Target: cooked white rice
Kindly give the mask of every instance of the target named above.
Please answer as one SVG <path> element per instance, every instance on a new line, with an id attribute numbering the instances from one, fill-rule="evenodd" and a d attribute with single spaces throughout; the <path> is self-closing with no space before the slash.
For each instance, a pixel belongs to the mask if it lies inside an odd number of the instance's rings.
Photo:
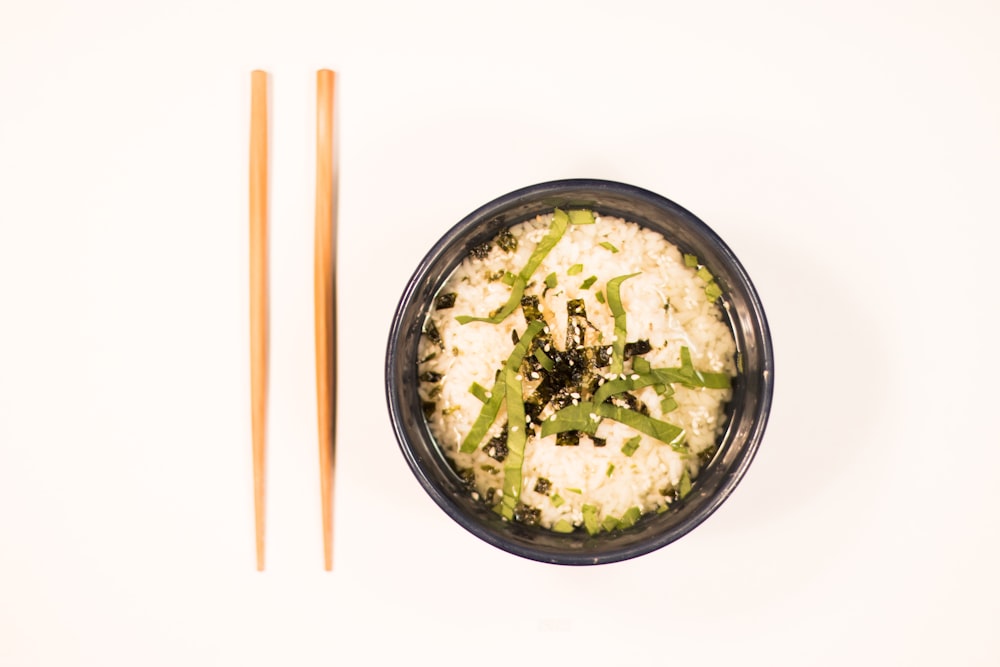
<path id="1" fill-rule="evenodd" d="M 653 349 L 642 356 L 655 368 L 681 367 L 681 347 L 688 347 L 695 370 L 736 375 L 734 339 L 718 305 L 706 297 L 706 280 L 686 264 L 681 251 L 658 233 L 622 219 L 597 215 L 595 224 L 572 225 L 534 272 L 524 294 L 537 296 L 555 346 L 562 348 L 567 337 L 567 301 L 583 298 L 592 328 L 586 339 L 610 346 L 614 336 L 614 320 L 608 304 L 598 301 L 598 292 L 606 296 L 606 282 L 619 275 L 640 273 L 622 283 L 620 294 L 627 317 L 627 342 L 647 339 Z M 607 443 L 601 447 L 584 435 L 577 446 L 556 446 L 556 436 L 529 435 L 524 452 L 520 503 L 535 510 L 532 520 L 545 527 L 583 524 L 585 504 L 597 509 L 598 520 L 623 517 L 631 507 L 645 513 L 665 510 L 696 477 L 703 459 L 712 453 L 722 430 L 731 389 L 688 388 L 676 383 L 673 397 L 679 407 L 664 415 L 656 388 L 651 386 L 631 392 L 647 406 L 650 416 L 685 429 L 687 451 L 680 451 L 622 423 L 604 419 L 594 435 Z M 474 496 L 495 505 L 500 500 L 505 466 L 487 452 L 489 439 L 501 433 L 507 415 L 503 406 L 488 433 L 473 453 L 461 453 L 461 444 L 484 405 L 469 389 L 475 382 L 489 390 L 514 347 L 512 332 L 524 333 L 527 322 L 520 306 L 500 323 L 474 322 L 459 325 L 458 315 L 485 316 L 507 302 L 512 287 L 496 277 L 503 270 L 517 275 L 547 232 L 554 215 L 549 213 L 510 228 L 518 247 L 511 253 L 496 245 L 481 259 L 470 255 L 455 271 L 438 294 L 456 294 L 453 307 L 433 310 L 428 316 L 440 335 L 440 344 L 425 335 L 421 339 L 419 373 L 439 373 L 440 380 L 420 382 L 421 396 L 429 410 L 428 422 L 434 437 L 457 468 L 471 478 Z M 631 457 L 622 451 L 624 443 L 638 434 L 642 440 Z M 524 396 L 530 395 L 536 378 L 524 377 Z M 545 277 L 555 272 L 558 286 L 546 290 Z M 540 479 L 548 480 L 550 486 L 542 493 L 535 490 Z M 570 266 L 581 264 L 584 270 L 569 276 Z M 581 286 L 592 275 L 597 278 L 586 290 Z M 555 410 L 549 405 L 541 415 L 546 419 Z"/>

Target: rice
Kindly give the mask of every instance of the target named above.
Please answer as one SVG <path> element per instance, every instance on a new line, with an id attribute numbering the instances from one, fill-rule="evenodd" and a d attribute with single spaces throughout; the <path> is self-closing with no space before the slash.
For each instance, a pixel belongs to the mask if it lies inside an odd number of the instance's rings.
<path id="1" fill-rule="evenodd" d="M 504 517 L 565 532 L 583 525 L 590 533 L 630 526 L 640 514 L 662 511 L 687 493 L 723 431 L 731 389 L 720 381 L 736 375 L 736 345 L 715 297 L 718 291 L 710 272 L 655 231 L 621 219 L 593 214 L 593 224 L 568 224 L 563 235 L 528 276 L 523 293 L 530 305 L 517 307 L 499 322 L 458 322 L 458 316 L 488 317 L 509 302 L 518 276 L 540 252 L 539 244 L 565 212 L 557 211 L 511 227 L 487 247 L 478 248 L 448 277 L 428 318 L 419 348 L 419 389 L 430 429 L 440 447 L 469 483 L 473 496 L 497 508 Z M 524 359 L 513 372 L 528 413 L 523 423 L 507 424 L 511 396 L 504 399 L 482 438 L 461 448 L 491 397 L 516 344 L 539 313 L 545 326 L 524 348 Z M 650 369 L 695 370 L 719 388 L 700 386 L 698 381 L 647 384 L 613 396 L 598 416 L 593 394 L 607 381 L 629 379 L 642 384 Z M 543 435 L 543 423 L 557 429 L 578 406 L 590 407 L 593 427 Z M 633 275 L 618 282 L 628 346 L 617 341 L 612 278 Z M 650 435 L 649 425 L 665 423 L 684 429 L 677 438 Z M 517 484 L 517 453 L 506 446 L 526 436 Z M 559 385 L 559 392 L 538 409 L 536 397 Z M 641 428 L 629 424 L 620 411 L 648 426 Z M 610 405 L 619 405 L 618 418 L 605 417 Z M 531 297 L 537 297 L 538 313 L 530 314 Z M 585 318 L 570 315 L 583 304 Z"/>

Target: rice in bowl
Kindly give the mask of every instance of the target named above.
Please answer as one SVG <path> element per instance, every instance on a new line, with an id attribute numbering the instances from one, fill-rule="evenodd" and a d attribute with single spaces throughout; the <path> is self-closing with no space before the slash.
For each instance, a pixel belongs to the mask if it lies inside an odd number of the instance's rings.
<path id="1" fill-rule="evenodd" d="M 718 302 L 720 293 L 709 268 L 683 252 L 657 232 L 625 220 L 581 210 L 556 210 L 501 231 L 492 242 L 476 247 L 441 287 L 425 322 L 418 352 L 419 390 L 429 428 L 440 448 L 469 485 L 469 493 L 507 519 L 567 533 L 582 529 L 591 534 L 628 528 L 643 514 L 666 511 L 689 492 L 725 428 L 731 378 L 737 374 L 736 343 Z"/>

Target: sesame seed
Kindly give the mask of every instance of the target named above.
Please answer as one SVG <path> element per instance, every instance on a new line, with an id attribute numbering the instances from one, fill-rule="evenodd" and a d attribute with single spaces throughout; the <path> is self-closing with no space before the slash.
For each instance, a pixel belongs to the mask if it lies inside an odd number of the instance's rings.
<path id="1" fill-rule="evenodd" d="M 632 374 L 630 377 L 631 380 L 638 380 L 640 376 L 637 374 Z"/>
<path id="2" fill-rule="evenodd" d="M 514 432 L 518 430 L 518 426 L 511 426 L 511 431 Z"/>
<path id="3" fill-rule="evenodd" d="M 532 372 L 531 374 L 531 378 L 533 379 L 537 379 L 540 377 L 538 373 L 536 372 Z"/>
<path id="4" fill-rule="evenodd" d="M 515 376 L 515 378 L 517 381 L 521 381 L 523 378 L 521 377 L 523 376 L 519 374 Z"/>

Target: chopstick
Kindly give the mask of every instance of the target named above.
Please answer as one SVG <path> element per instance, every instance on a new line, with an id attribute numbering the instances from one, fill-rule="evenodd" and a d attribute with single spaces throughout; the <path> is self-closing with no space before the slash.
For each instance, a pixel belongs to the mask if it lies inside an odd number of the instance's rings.
<path id="1" fill-rule="evenodd" d="M 336 360 L 335 359 L 335 301 L 333 237 L 334 217 L 333 113 L 335 73 L 326 69 L 317 71 L 316 179 L 314 292 L 316 363 L 320 480 L 324 560 L 325 570 L 332 571 L 334 422 Z"/>
<path id="2" fill-rule="evenodd" d="M 267 279 L 268 193 L 268 80 L 266 71 L 255 70 L 251 74 L 251 118 L 249 196 L 250 224 L 250 310 L 252 421 L 252 437 L 256 550 L 256 568 L 263 572 L 265 563 L 265 462 L 268 356 L 268 302 Z"/>

